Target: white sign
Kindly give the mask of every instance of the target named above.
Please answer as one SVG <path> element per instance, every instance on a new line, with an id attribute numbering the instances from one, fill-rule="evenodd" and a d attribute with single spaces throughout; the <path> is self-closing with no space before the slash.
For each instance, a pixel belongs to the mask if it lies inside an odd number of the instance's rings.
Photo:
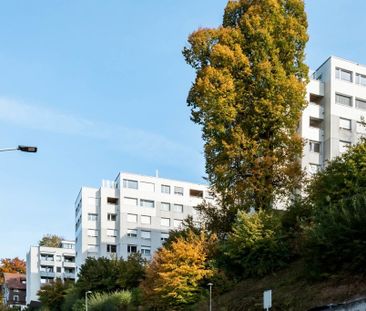
<path id="1" fill-rule="evenodd" d="M 264 290 L 263 297 L 263 308 L 266 310 L 270 310 L 268 309 L 272 307 L 272 290 L 266 290 L 265 292 Z"/>

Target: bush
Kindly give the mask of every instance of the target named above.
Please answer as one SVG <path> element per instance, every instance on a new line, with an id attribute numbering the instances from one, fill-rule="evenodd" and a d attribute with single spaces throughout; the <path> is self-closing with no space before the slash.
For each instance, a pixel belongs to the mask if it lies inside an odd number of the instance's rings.
<path id="1" fill-rule="evenodd" d="M 131 301 L 131 293 L 128 291 L 118 291 L 120 292 L 106 293 L 96 293 L 92 294 L 88 302 L 88 306 L 90 311 L 119 311 L 126 310 Z"/>

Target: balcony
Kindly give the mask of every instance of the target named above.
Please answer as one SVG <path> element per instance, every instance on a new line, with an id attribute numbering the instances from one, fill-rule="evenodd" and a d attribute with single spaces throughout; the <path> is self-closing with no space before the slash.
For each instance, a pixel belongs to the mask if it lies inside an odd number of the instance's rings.
<path id="1" fill-rule="evenodd" d="M 40 275 L 41 277 L 54 278 L 55 276 L 55 272 L 45 271 L 40 271 Z"/>
<path id="2" fill-rule="evenodd" d="M 63 266 L 63 267 L 68 268 L 74 268 L 75 266 L 75 262 L 68 262 L 64 261 Z"/>
<path id="3" fill-rule="evenodd" d="M 319 119 L 324 119 L 324 107 L 313 102 L 310 102 L 306 109 L 310 117 L 313 117 Z"/>
<path id="4" fill-rule="evenodd" d="M 320 80 L 315 80 L 311 79 L 307 87 L 308 88 L 308 92 L 313 95 L 323 97 L 324 95 L 324 82 L 318 81 Z"/>

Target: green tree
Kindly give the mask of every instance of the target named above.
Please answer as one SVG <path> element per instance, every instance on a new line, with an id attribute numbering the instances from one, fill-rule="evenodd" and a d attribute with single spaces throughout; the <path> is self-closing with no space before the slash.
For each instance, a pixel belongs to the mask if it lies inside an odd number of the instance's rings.
<path id="1" fill-rule="evenodd" d="M 144 297 L 144 302 L 155 310 L 179 310 L 183 309 L 199 300 L 203 294 L 203 290 L 201 286 L 202 282 L 213 276 L 214 272 L 209 264 L 207 254 L 208 246 L 213 241 L 207 240 L 203 232 L 197 236 L 191 231 L 186 238 L 182 236 L 171 242 L 169 247 L 162 247 L 154 256 L 146 271 L 146 278 L 141 285 Z"/>
<path id="2" fill-rule="evenodd" d="M 202 135 L 205 143 L 204 149 L 208 179 L 215 192 L 221 200 L 222 206 L 220 218 L 228 216 L 228 223 L 234 220 L 238 208 L 247 209 L 254 206 L 257 210 L 271 208 L 276 199 L 290 193 L 299 186 L 301 171 L 299 160 L 302 152 L 302 141 L 296 130 L 302 111 L 306 107 L 305 93 L 308 76 L 308 68 L 304 63 L 304 50 L 307 39 L 307 23 L 303 0 L 239 0 L 227 2 L 222 26 L 216 29 L 200 29 L 191 34 L 188 40 L 189 45 L 182 51 L 187 63 L 196 70 L 196 78 L 189 93 L 187 101 L 192 113 L 191 117 L 194 122 L 202 126 Z"/>
<path id="3" fill-rule="evenodd" d="M 56 248 L 61 247 L 61 242 L 62 244 L 63 237 L 57 235 L 51 234 L 45 234 L 39 242 L 39 246 L 54 247 Z"/>
<path id="4" fill-rule="evenodd" d="M 57 280 L 51 283 L 43 285 L 41 288 L 38 292 L 39 299 L 42 304 L 43 307 L 47 307 L 50 311 L 61 311 L 64 300 L 66 293 L 67 288 L 69 287 L 69 283 L 67 282 L 63 282 L 62 280 L 58 279 Z"/>

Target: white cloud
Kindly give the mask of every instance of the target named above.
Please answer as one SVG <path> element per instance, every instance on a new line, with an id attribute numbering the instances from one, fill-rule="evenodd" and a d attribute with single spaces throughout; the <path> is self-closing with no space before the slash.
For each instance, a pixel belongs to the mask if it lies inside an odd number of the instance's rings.
<path id="1" fill-rule="evenodd" d="M 190 147 L 172 141 L 161 135 L 139 129 L 127 127 L 121 125 L 105 123 L 87 119 L 64 113 L 50 108 L 26 104 L 15 100 L 4 98 L 0 98 L 0 121 L 7 122 L 22 127 L 32 129 L 75 136 L 88 137 L 103 141 L 111 145 L 115 149 L 144 158 L 163 160 L 170 164 L 176 164 L 186 166 L 202 165 L 202 157 L 198 151 L 194 150 Z"/>

